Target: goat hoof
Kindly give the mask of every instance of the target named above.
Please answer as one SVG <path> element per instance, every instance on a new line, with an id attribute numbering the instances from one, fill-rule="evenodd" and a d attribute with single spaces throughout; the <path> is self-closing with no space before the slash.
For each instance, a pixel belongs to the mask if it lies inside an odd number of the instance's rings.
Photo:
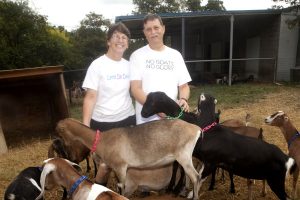
<path id="1" fill-rule="evenodd" d="M 235 190 L 230 190 L 229 192 L 233 194 L 235 194 Z"/>

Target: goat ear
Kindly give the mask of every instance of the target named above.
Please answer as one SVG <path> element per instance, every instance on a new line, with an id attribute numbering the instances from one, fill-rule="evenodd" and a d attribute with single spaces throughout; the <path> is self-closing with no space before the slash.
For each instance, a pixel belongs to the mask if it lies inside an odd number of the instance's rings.
<path id="1" fill-rule="evenodd" d="M 216 100 L 215 98 L 214 103 L 217 104 L 217 99 Z"/>
<path id="2" fill-rule="evenodd" d="M 82 172 L 82 169 L 79 165 L 75 164 L 76 165 L 72 165 L 78 172 Z"/>
<path id="3" fill-rule="evenodd" d="M 64 160 L 78 171 L 81 172 L 82 171 L 81 167 L 77 164 L 66 159 L 64 159 Z"/>
<path id="4" fill-rule="evenodd" d="M 43 168 L 40 179 L 41 188 L 41 192 L 39 196 L 35 198 L 37 199 L 35 200 L 41 199 L 43 197 L 45 188 L 45 184 L 46 176 L 50 173 L 54 171 L 55 171 L 56 167 L 56 166 L 51 163 L 47 163 L 47 161 Z M 48 160 L 50 160 L 49 158 Z"/>

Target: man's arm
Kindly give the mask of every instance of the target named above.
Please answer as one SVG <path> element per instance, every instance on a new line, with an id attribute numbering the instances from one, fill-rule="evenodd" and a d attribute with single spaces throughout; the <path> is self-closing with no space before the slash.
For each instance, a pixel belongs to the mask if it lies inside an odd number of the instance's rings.
<path id="1" fill-rule="evenodd" d="M 83 124 L 84 124 L 90 127 L 91 115 L 92 117 L 93 110 L 96 103 L 97 97 L 97 91 L 92 89 L 87 89 L 86 92 L 83 102 L 83 115 L 82 113 L 83 120 Z"/>
<path id="2" fill-rule="evenodd" d="M 146 95 L 143 90 L 142 87 L 142 81 L 140 80 L 133 80 L 130 82 L 131 86 L 131 91 L 132 95 L 136 101 L 138 101 L 142 106 L 145 103 L 146 99 Z"/>
<path id="3" fill-rule="evenodd" d="M 184 109 L 184 111 L 188 112 L 189 110 L 188 100 L 190 95 L 190 89 L 188 84 L 186 83 L 180 86 L 179 87 L 179 100 L 178 104 Z"/>

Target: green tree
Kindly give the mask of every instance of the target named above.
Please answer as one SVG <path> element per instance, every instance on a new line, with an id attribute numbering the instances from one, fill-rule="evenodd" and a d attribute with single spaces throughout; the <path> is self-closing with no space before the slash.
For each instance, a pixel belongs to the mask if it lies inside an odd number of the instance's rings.
<path id="1" fill-rule="evenodd" d="M 182 0 L 181 3 L 182 7 L 181 8 L 182 11 L 199 11 L 203 10 L 203 7 L 201 5 L 201 0 Z"/>
<path id="2" fill-rule="evenodd" d="M 133 12 L 133 14 L 138 14 L 157 13 L 172 13 L 180 11 L 180 3 L 176 0 L 133 0 L 133 4 L 135 5 L 135 9 Z"/>
<path id="3" fill-rule="evenodd" d="M 72 69 L 85 68 L 96 58 L 100 55 L 106 52 L 106 32 L 110 23 L 110 21 L 106 19 L 101 15 L 92 12 L 92 13 L 87 14 L 85 18 L 81 21 L 80 26 L 77 30 L 71 32 L 71 37 L 72 49 L 70 58 L 66 61 L 66 65 L 65 63 L 67 69 Z"/>
<path id="4" fill-rule="evenodd" d="M 208 0 L 207 4 L 208 5 L 204 6 L 204 10 L 211 11 L 219 11 L 226 10 L 223 4 L 223 1 L 219 0 Z"/>
<path id="5" fill-rule="evenodd" d="M 202 0 L 133 0 L 133 4 L 135 5 L 135 9 L 132 14 L 137 14 L 158 13 L 164 13 L 185 12 L 192 11 L 211 10 L 226 10 L 223 4 L 223 1 L 217 0 L 208 0 L 208 1 L 207 5 L 202 7 L 201 4 Z"/>
<path id="6" fill-rule="evenodd" d="M 289 6 L 289 10 L 295 14 L 295 19 L 289 20 L 287 20 L 287 24 L 288 23 L 290 28 L 292 28 L 296 26 L 300 27 L 300 14 L 299 16 L 300 8 L 300 0 L 274 0 L 272 1 L 276 4 L 274 6 L 273 4 L 273 9 L 282 9 L 284 4 L 288 6 Z"/>
<path id="7" fill-rule="evenodd" d="M 43 65 L 55 65 L 59 63 L 63 63 L 63 51 L 65 50 L 61 44 L 61 40 L 55 36 L 51 35 L 47 22 L 47 18 L 44 16 L 36 14 L 33 10 L 28 7 L 28 3 L 25 1 L 18 1 L 14 2 L 6 0 L 0 0 L 0 69 L 10 69 L 30 67 L 35 67 Z"/>

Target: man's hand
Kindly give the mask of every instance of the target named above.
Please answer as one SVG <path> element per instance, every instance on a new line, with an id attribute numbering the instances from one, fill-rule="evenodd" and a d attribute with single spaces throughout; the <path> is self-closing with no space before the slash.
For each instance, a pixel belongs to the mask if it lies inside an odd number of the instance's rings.
<path id="1" fill-rule="evenodd" d="M 178 100 L 178 105 L 182 108 L 184 108 L 182 109 L 186 112 L 189 112 L 189 106 L 187 100 L 188 99 L 181 98 Z"/>

